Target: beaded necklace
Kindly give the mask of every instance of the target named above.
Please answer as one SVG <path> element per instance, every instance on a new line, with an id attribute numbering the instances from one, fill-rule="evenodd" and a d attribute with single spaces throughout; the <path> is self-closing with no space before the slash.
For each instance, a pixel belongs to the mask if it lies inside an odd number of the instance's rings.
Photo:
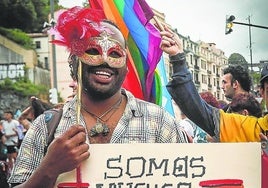
<path id="1" fill-rule="evenodd" d="M 89 134 L 90 137 L 99 136 L 97 135 L 102 134 L 104 136 L 109 135 L 107 134 L 111 131 L 110 130 L 106 123 L 110 118 L 116 111 L 116 109 L 118 109 L 122 101 L 122 97 L 123 99 L 122 95 L 121 98 L 113 105 L 106 111 L 105 111 L 102 115 L 98 116 L 95 114 L 87 110 L 85 106 L 83 105 L 82 104 L 82 109 L 90 115 L 95 118 L 96 118 L 96 124 L 90 129 Z M 113 110 L 114 110 L 106 120 L 103 120 L 103 116 L 104 117 L 109 113 L 112 111 Z"/>

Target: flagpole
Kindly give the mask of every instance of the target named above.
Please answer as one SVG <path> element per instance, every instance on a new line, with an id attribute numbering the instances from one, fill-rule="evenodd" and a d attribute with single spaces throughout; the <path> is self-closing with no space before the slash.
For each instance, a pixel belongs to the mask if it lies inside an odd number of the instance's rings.
<path id="1" fill-rule="evenodd" d="M 77 96 L 76 111 L 77 112 L 76 117 L 76 121 L 78 125 L 80 121 L 81 109 L 81 98 L 82 78 L 81 80 L 82 72 L 82 64 L 80 60 L 79 59 L 78 66 L 78 71 L 77 75 L 78 79 L 77 82 L 78 80 L 77 91 Z"/>
<path id="2" fill-rule="evenodd" d="M 76 121 L 78 125 L 80 123 L 81 107 L 81 99 L 82 83 L 82 78 L 81 80 L 82 72 L 82 63 L 79 59 L 78 66 L 78 75 L 77 73 L 78 80 L 77 95 L 76 112 L 77 112 L 76 117 Z M 81 183 L 82 182 L 81 177 L 81 170 L 79 165 L 76 170 L 76 175 L 77 183 Z"/>

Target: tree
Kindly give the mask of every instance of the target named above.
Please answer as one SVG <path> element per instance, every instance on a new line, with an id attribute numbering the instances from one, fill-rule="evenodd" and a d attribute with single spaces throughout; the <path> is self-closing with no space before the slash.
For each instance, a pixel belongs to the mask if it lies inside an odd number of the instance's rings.
<path id="1" fill-rule="evenodd" d="M 0 17 L 0 26 L 3 27 L 12 29 L 16 28 L 28 33 L 37 32 L 41 32 L 43 28 L 44 21 L 48 21 L 48 16 L 50 12 L 50 0 L 1 0 L 0 3 L 0 10 L 1 8 Z M 55 8 L 56 11 L 60 8 L 58 4 L 58 0 L 54 0 Z"/>
<path id="2" fill-rule="evenodd" d="M 241 65 L 246 67 L 247 69 L 248 67 L 248 63 L 242 55 L 238 53 L 233 53 L 233 55 L 232 53 L 228 59 L 228 64 L 237 65 Z"/>
<path id="3" fill-rule="evenodd" d="M 0 34 L 13 41 L 27 49 L 34 49 L 32 38 L 30 37 L 24 32 L 19 29 L 8 29 L 0 27 Z"/>
<path id="4" fill-rule="evenodd" d="M 21 29 L 25 31 L 30 31 L 33 26 L 34 20 L 36 20 L 37 19 L 35 10 L 32 1 L 24 1 L 22 0 L 20 1 L 11 0 L 6 2 L 6 1 L 2 3 L 3 6 L 7 6 L 7 8 L 1 10 L 3 15 L 0 22 L 2 27 L 11 28 L 16 28 Z"/>
<path id="5" fill-rule="evenodd" d="M 49 15 L 51 10 L 50 9 L 50 0 L 32 0 L 33 4 L 34 4 L 38 19 L 35 24 L 38 27 L 35 27 L 35 31 L 33 32 L 39 32 L 43 30 L 43 28 L 44 22 L 48 22 L 48 15 Z M 54 0 L 54 11 L 58 10 L 63 8 L 63 7 L 58 5 L 59 0 Z"/>
<path id="6" fill-rule="evenodd" d="M 36 15 L 38 19 L 33 21 L 35 22 L 33 23 L 35 26 L 34 30 L 30 31 L 33 32 L 40 32 L 42 31 L 44 22 L 47 21 L 49 12 L 50 12 L 48 0 L 32 0 L 32 2 L 35 8 Z"/>
<path id="7" fill-rule="evenodd" d="M 254 85 L 259 85 L 260 84 L 260 80 L 261 76 L 259 72 L 252 72 L 251 75 L 253 82 Z"/>

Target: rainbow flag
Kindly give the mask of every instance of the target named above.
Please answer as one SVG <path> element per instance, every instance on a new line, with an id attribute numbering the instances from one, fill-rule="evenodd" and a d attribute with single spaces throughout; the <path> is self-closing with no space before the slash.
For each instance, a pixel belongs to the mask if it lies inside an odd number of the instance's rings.
<path id="1" fill-rule="evenodd" d="M 172 98 L 167 89 L 166 86 L 168 82 L 167 76 L 166 73 L 166 69 L 163 56 L 162 56 L 160 61 L 157 66 L 156 70 L 155 79 L 158 80 L 156 83 L 159 83 L 155 85 L 157 93 L 156 94 L 157 104 L 158 104 L 166 109 L 171 115 L 175 116 L 175 114 L 172 102 Z"/>
<path id="2" fill-rule="evenodd" d="M 144 4 L 140 4 L 141 0 L 89 0 L 89 3 L 92 8 L 102 9 L 106 17 L 107 18 L 113 21 L 118 25 L 127 41 L 128 45 L 130 58 L 128 60 L 129 73 L 123 85 L 123 87 L 129 90 L 137 97 L 157 104 L 161 100 L 155 97 L 160 96 L 156 94 L 161 92 L 161 82 L 158 78 L 155 71 L 158 63 L 160 61 L 162 54 L 162 50 L 159 48 L 161 40 L 159 32 L 149 21 L 152 11 L 149 7 L 144 8 Z"/>

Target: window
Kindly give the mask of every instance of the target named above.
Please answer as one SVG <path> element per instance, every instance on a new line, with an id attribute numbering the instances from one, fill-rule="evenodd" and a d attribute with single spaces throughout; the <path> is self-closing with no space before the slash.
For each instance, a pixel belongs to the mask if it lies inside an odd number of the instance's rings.
<path id="1" fill-rule="evenodd" d="M 202 75 L 202 83 L 207 84 L 207 76 L 203 74 Z"/>
<path id="2" fill-rule="evenodd" d="M 44 63 L 45 69 L 49 69 L 48 61 L 48 57 L 44 57 L 44 61 L 45 65 Z"/>
<path id="3" fill-rule="evenodd" d="M 36 49 L 40 49 L 41 47 L 41 42 L 39 41 L 35 41 Z"/>
<path id="4" fill-rule="evenodd" d="M 192 66 L 193 62 L 193 58 L 191 54 L 190 56 L 190 63 Z"/>
<path id="5" fill-rule="evenodd" d="M 206 70 L 206 62 L 203 60 L 201 60 L 201 68 L 205 70 Z"/>

